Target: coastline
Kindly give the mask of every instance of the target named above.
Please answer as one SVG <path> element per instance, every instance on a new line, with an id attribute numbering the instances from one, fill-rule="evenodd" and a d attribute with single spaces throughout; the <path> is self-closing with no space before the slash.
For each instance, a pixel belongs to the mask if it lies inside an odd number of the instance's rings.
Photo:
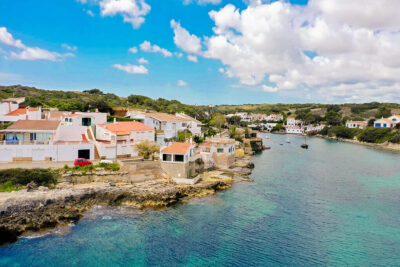
<path id="1" fill-rule="evenodd" d="M 253 165 L 250 157 L 236 160 L 234 168 L 227 170 L 213 170 L 205 172 L 200 182 L 193 185 L 176 184 L 164 179 L 160 179 L 130 184 L 126 183 L 90 183 L 73 185 L 69 183 L 60 183 L 53 189 L 44 188 L 31 192 L 23 190 L 6 193 L 0 193 L 0 244 L 16 242 L 22 234 L 54 229 L 58 226 L 79 221 L 85 212 L 97 205 L 112 206 L 125 206 L 139 209 L 152 208 L 166 208 L 190 198 L 202 197 L 229 189 L 235 182 L 252 181 L 248 176 L 252 171 Z"/>
<path id="2" fill-rule="evenodd" d="M 310 138 L 319 138 L 349 143 L 357 145 L 367 146 L 368 147 L 376 149 L 390 151 L 395 152 L 399 152 L 400 154 L 400 144 L 396 144 L 388 142 L 382 143 L 380 144 L 363 142 L 356 140 L 345 139 L 343 138 L 331 137 L 317 134 L 317 135 L 296 134 L 288 134 L 284 132 L 276 132 L 272 133 L 269 134 L 273 134 L 292 135 L 302 136 L 306 136 Z"/>

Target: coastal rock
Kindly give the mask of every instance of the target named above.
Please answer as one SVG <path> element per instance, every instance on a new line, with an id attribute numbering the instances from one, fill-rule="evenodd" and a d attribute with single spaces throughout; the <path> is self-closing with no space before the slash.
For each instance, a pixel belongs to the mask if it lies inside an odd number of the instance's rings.
<path id="1" fill-rule="evenodd" d="M 34 182 L 33 181 L 29 183 L 26 185 L 26 188 L 29 193 L 30 192 L 34 191 L 38 189 L 38 185 Z"/>
<path id="2" fill-rule="evenodd" d="M 229 188 L 233 182 L 233 178 L 224 176 L 226 178 L 216 179 L 205 179 L 194 185 L 176 185 L 165 180 L 155 180 L 133 184 L 118 184 L 111 185 L 108 183 L 97 183 L 74 185 L 60 184 L 53 190 L 37 190 L 33 191 L 23 190 L 10 193 L 0 193 L 0 244 L 7 242 L 12 242 L 16 241 L 18 236 L 27 231 L 37 231 L 43 229 L 54 227 L 59 224 L 63 224 L 77 221 L 82 217 L 82 213 L 95 205 L 119 205 L 123 204 L 134 207 L 141 208 L 152 207 L 156 208 L 161 207 L 167 207 L 176 203 L 186 198 L 202 196 Z M 33 183 L 30 187 L 34 188 Z"/>

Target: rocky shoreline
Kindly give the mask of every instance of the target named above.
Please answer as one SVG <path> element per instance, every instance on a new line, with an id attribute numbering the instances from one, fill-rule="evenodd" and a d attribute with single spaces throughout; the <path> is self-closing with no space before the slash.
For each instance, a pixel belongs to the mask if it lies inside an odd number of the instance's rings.
<path id="1" fill-rule="evenodd" d="M 227 170 L 217 170 L 205 172 L 200 182 L 194 185 L 178 185 L 164 179 L 154 180 L 132 184 L 122 183 L 93 183 L 74 185 L 67 183 L 58 184 L 56 188 L 51 190 L 42 186 L 37 190 L 28 192 L 26 189 L 9 193 L 0 193 L 0 244 L 16 241 L 20 235 L 26 232 L 39 231 L 53 228 L 58 225 L 77 221 L 82 217 L 84 212 L 96 205 L 107 205 L 111 206 L 124 205 L 136 208 L 159 208 L 171 206 L 185 199 L 204 196 L 228 189 L 236 182 L 243 181 L 253 181 L 248 176 L 254 166 L 248 157 L 236 162 L 235 168 Z"/>

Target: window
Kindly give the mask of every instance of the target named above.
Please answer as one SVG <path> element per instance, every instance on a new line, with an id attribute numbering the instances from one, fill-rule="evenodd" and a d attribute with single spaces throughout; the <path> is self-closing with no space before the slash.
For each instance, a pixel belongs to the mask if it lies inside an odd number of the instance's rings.
<path id="1" fill-rule="evenodd" d="M 174 155 L 174 161 L 177 162 L 184 162 L 184 155 Z"/>
<path id="2" fill-rule="evenodd" d="M 171 161 L 172 159 L 172 155 L 170 154 L 163 154 L 163 161 Z"/>
<path id="3" fill-rule="evenodd" d="M 30 133 L 30 140 L 36 140 L 36 133 Z"/>
<path id="4" fill-rule="evenodd" d="M 217 148 L 217 153 L 223 153 L 224 151 L 224 149 L 222 148 Z"/>

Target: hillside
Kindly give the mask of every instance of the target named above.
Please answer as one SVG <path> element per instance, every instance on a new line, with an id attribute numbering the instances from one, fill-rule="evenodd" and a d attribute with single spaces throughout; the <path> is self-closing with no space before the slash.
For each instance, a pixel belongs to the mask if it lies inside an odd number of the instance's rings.
<path id="1" fill-rule="evenodd" d="M 355 119 L 365 119 L 385 117 L 400 113 L 400 104 L 396 103 L 381 103 L 375 102 L 360 104 L 315 104 L 311 103 L 307 104 L 255 104 L 233 105 L 218 105 L 214 107 L 191 105 L 184 104 L 176 100 L 167 100 L 162 98 L 154 99 L 144 96 L 133 94 L 127 97 L 120 97 L 114 94 L 108 93 L 104 93 L 98 89 L 94 89 L 81 92 L 75 91 L 68 91 L 46 90 L 20 85 L 15 85 L 11 86 L 0 86 L 0 98 L 17 97 L 26 97 L 25 105 L 38 106 L 58 108 L 59 110 L 74 111 L 84 111 L 96 108 L 103 112 L 108 112 L 113 113 L 113 108 L 120 107 L 137 108 L 169 113 L 184 112 L 189 115 L 204 120 L 209 120 L 208 114 L 217 113 L 227 114 L 238 112 L 261 113 L 268 114 L 273 113 L 296 114 L 300 117 L 312 116 L 317 118 L 325 116 L 328 111 L 334 111 L 340 113 L 342 118 Z"/>

